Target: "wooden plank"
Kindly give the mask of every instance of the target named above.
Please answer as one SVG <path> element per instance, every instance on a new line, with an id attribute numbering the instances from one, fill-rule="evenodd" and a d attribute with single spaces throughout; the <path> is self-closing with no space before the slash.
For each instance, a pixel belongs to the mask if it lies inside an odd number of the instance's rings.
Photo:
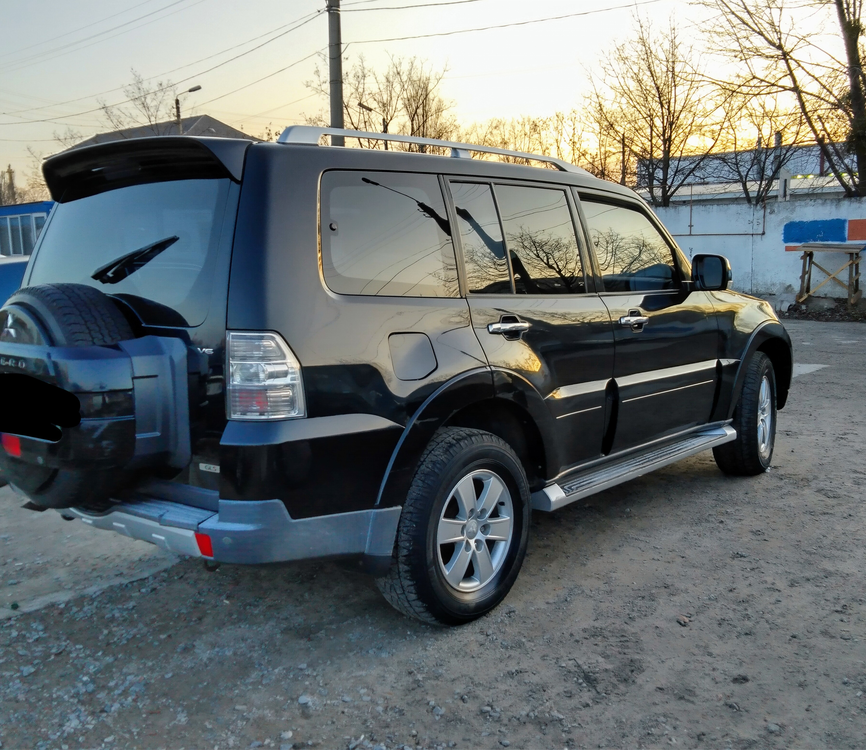
<path id="1" fill-rule="evenodd" d="M 799 246 L 801 250 L 811 252 L 829 252 L 853 254 L 858 254 L 866 248 L 866 246 L 858 243 L 805 243 Z"/>
<path id="2" fill-rule="evenodd" d="M 822 286 L 830 281 L 834 282 L 847 291 L 848 291 L 849 286 L 836 277 L 837 275 L 852 265 L 853 261 L 849 261 L 838 269 L 835 273 L 831 273 L 813 260 L 812 265 L 816 267 L 824 273 L 827 277 L 821 284 L 812 291 L 813 293 Z"/>
<path id="3" fill-rule="evenodd" d="M 800 281 L 800 291 L 795 300 L 799 303 L 805 300 L 808 296 L 808 291 L 806 288 L 806 280 L 807 268 L 809 261 L 811 258 L 811 254 L 805 251 L 801 257 L 803 262 Z"/>

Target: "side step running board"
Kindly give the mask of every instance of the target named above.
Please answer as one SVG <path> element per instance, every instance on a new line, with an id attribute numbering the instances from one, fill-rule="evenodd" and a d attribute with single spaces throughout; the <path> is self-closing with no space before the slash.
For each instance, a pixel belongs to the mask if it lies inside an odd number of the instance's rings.
<path id="1" fill-rule="evenodd" d="M 737 437 L 736 430 L 730 426 L 723 426 L 687 436 L 676 442 L 628 457 L 613 464 L 608 464 L 581 472 L 572 478 L 566 479 L 562 486 L 554 483 L 532 494 L 532 506 L 535 510 L 554 511 L 568 504 L 611 487 L 638 477 L 657 469 L 716 446 L 732 441 Z"/>

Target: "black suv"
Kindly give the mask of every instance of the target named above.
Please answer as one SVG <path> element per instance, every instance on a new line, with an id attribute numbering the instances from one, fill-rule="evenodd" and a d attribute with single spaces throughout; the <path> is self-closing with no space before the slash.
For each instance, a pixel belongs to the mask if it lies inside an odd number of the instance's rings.
<path id="1" fill-rule="evenodd" d="M 82 420 L 55 442 L 3 434 L 0 471 L 33 509 L 56 508 L 66 516 L 208 561 L 253 564 L 328 557 L 343 557 L 376 576 L 384 596 L 403 613 L 430 622 L 457 624 L 476 618 L 500 603 L 517 577 L 526 550 L 531 508 L 546 512 L 711 447 L 723 472 L 755 475 L 768 469 L 774 446 L 776 408 L 784 406 L 793 369 L 790 339 L 767 303 L 727 289 L 731 270 L 722 256 L 695 256 L 691 263 L 636 194 L 557 160 L 477 146 L 398 136 L 298 127 L 285 130 L 278 143 L 185 137 L 142 139 L 72 150 L 45 161 L 44 172 L 55 206 L 22 281 L 0 313 L 0 372 L 26 374 L 77 395 Z M 333 135 L 398 142 L 414 152 L 319 145 Z"/>

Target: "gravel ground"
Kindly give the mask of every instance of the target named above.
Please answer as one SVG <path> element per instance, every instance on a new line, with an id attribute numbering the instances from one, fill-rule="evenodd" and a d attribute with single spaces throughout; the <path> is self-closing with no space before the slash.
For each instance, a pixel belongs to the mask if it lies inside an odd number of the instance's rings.
<path id="1" fill-rule="evenodd" d="M 388 607 L 368 580 L 330 563 L 254 569 L 224 567 L 214 574 L 188 559 L 148 577 L 95 591 L 0 621 L 0 736 L 3 748 L 387 748 L 765 748 L 862 748 L 866 743 L 866 593 L 861 582 L 866 561 L 863 454 L 866 425 L 862 367 L 866 328 L 856 323 L 788 322 L 799 366 L 788 406 L 781 414 L 773 470 L 753 480 L 721 476 L 710 454 L 700 455 L 550 515 L 535 514 L 524 570 L 504 604 L 488 617 L 459 629 L 436 629 L 407 620 Z M 39 566 L 14 567 L 18 557 L 37 554 L 11 536 L 1 548 L 0 587 L 35 574 Z M 97 556 L 117 537 L 85 528 Z M 71 566 L 76 592 L 89 581 L 87 558 Z M 4 489 L 3 525 L 23 513 Z M 144 573 L 133 565 L 124 580 Z M 137 546 L 128 557 L 143 563 Z"/>

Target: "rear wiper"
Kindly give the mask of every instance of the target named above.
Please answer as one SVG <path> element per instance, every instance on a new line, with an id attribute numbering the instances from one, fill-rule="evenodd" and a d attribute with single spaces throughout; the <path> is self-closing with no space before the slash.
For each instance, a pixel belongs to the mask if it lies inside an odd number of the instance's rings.
<path id="1" fill-rule="evenodd" d="M 104 284 L 116 284 L 141 268 L 165 250 L 178 241 L 179 237 L 175 235 L 150 244 L 126 254 L 99 268 L 90 277 Z"/>

